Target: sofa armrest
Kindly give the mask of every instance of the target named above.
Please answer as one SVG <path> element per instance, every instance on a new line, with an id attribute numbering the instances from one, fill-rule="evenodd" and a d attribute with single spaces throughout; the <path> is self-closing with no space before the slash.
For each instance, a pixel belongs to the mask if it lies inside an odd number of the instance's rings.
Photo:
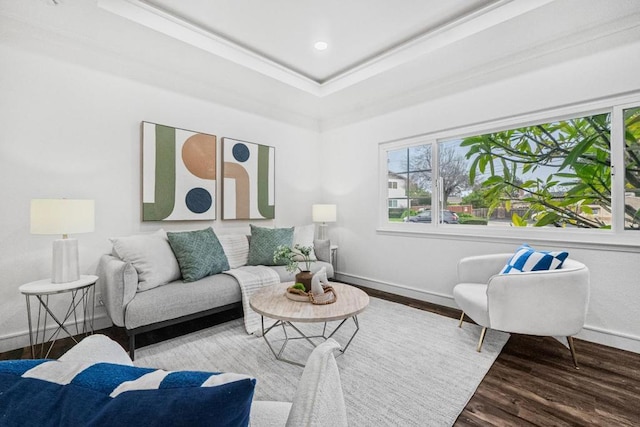
<path id="1" fill-rule="evenodd" d="M 103 255 L 100 259 L 96 272 L 98 279 L 96 286 L 100 293 L 106 309 L 113 323 L 118 326 L 125 326 L 124 321 L 124 314 L 126 306 L 133 298 L 137 290 L 138 280 L 138 276 L 136 270 L 130 263 L 126 263 L 120 259 L 111 255 Z"/>
<path id="2" fill-rule="evenodd" d="M 331 244 L 330 240 L 314 240 L 314 250 L 316 257 L 319 261 L 323 261 L 331 264 Z"/>
<path id="3" fill-rule="evenodd" d="M 285 427 L 292 405 L 290 402 L 265 401 L 256 401 L 254 400 L 251 405 L 250 420 L 250 427 Z"/>
<path id="4" fill-rule="evenodd" d="M 94 334 L 86 337 L 79 343 L 69 350 L 59 358 L 59 361 L 85 363 L 100 363 L 102 362 L 134 366 L 126 351 L 116 342 L 104 335 L 98 334 Z"/>

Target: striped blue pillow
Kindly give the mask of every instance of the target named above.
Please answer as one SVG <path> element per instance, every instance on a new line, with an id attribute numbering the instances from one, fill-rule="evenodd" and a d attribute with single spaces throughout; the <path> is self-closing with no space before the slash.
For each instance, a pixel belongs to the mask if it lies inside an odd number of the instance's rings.
<path id="1" fill-rule="evenodd" d="M 509 260 L 500 273 L 501 274 L 510 274 L 534 271 L 554 270 L 560 268 L 565 260 L 568 256 L 568 252 L 564 251 L 538 251 L 524 243 Z"/>
<path id="2" fill-rule="evenodd" d="M 247 426 L 256 379 L 241 374 L 188 371 L 175 372 L 105 363 L 91 364 L 50 360 L 18 360 L 0 362 L 0 419 L 3 426 L 35 425 L 42 426 L 76 426 L 80 425 L 103 426 L 124 425 L 167 426 Z"/>

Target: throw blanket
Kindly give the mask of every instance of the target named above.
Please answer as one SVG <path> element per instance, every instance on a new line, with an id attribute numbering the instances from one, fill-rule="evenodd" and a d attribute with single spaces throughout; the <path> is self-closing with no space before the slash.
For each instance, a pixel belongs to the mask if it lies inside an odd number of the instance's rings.
<path id="1" fill-rule="evenodd" d="M 240 285 L 244 315 L 244 322 L 247 333 L 260 336 L 262 332 L 260 315 L 252 310 L 249 304 L 251 295 L 262 287 L 280 283 L 280 276 L 272 269 L 265 266 L 245 266 L 223 272 L 232 276 L 237 280 Z"/>
<path id="2" fill-rule="evenodd" d="M 323 426 L 344 427 L 348 426 L 346 409 L 338 367 L 334 355 L 334 350 L 339 350 L 340 346 L 334 339 L 330 339 L 316 347 L 308 359 L 297 388 L 292 407 L 287 420 L 286 426 Z"/>

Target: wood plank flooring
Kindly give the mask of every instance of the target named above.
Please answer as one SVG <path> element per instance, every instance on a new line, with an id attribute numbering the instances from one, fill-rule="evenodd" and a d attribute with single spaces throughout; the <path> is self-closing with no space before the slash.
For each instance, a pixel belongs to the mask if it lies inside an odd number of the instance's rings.
<path id="1" fill-rule="evenodd" d="M 640 426 L 640 355 L 580 340 L 574 340 L 580 369 L 576 370 L 573 366 L 569 350 L 553 338 L 512 335 L 494 364 L 457 420 L 454 426 Z M 136 337 L 140 346 L 167 339 L 239 317 L 241 313 L 237 311 L 219 314 L 150 332 Z M 363 289 L 371 295 L 450 317 L 459 318 L 461 311 L 370 289 Z M 114 327 L 99 331 L 115 339 L 126 349 L 128 345 L 128 338 L 122 329 Z M 30 358 L 29 348 L 0 353 L 0 360 Z M 56 358 L 74 344 L 69 338 L 57 341 L 51 356 Z"/>

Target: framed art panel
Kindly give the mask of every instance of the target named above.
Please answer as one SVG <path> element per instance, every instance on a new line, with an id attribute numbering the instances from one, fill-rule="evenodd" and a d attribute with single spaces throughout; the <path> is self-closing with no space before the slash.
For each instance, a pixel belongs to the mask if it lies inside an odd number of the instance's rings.
<path id="1" fill-rule="evenodd" d="M 178 220 L 212 220 L 216 218 L 216 136 L 142 121 L 142 213 L 143 221 Z"/>
<path id="2" fill-rule="evenodd" d="M 222 220 L 273 219 L 275 215 L 275 147 L 227 138 L 222 138 Z"/>

